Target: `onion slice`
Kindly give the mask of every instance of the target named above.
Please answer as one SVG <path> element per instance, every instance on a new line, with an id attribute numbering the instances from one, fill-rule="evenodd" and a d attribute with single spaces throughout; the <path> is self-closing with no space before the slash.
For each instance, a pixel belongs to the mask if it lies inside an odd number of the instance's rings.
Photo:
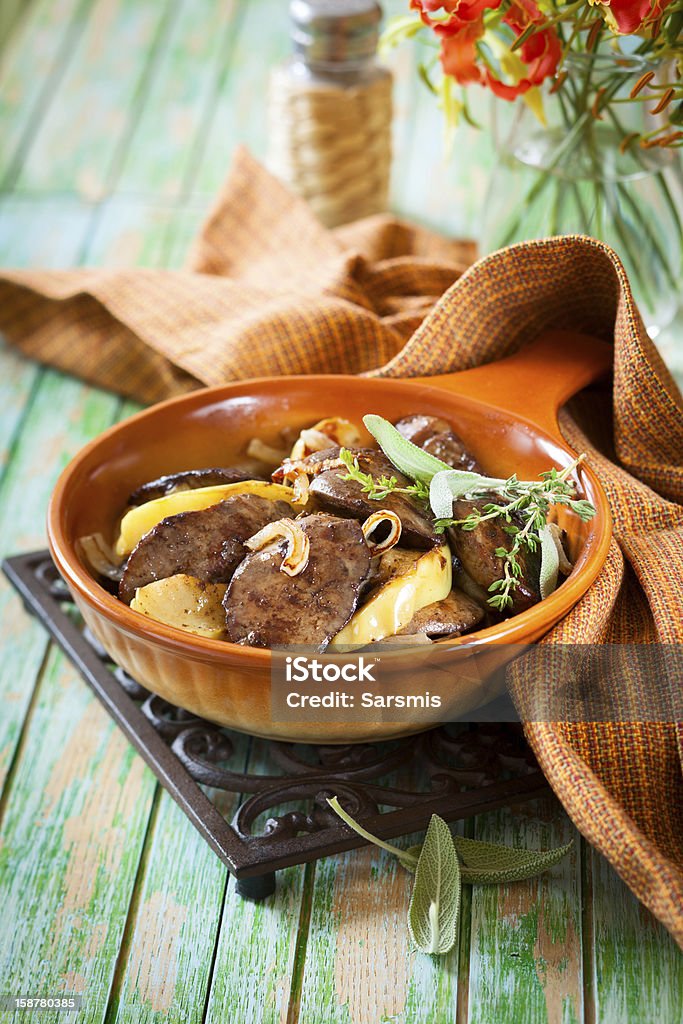
<path id="1" fill-rule="evenodd" d="M 246 453 L 249 457 L 268 465 L 278 466 L 286 456 L 288 452 L 277 449 L 265 443 L 260 438 L 252 438 L 247 447 Z"/>
<path id="2" fill-rule="evenodd" d="M 272 473 L 272 480 L 279 483 L 287 482 L 295 478 L 297 474 L 305 474 L 310 477 L 334 468 L 347 468 L 345 463 L 339 458 L 333 458 L 322 460 L 316 463 L 310 463 L 303 459 L 294 459 L 286 458 L 278 468 Z"/>
<path id="3" fill-rule="evenodd" d="M 381 555 L 398 544 L 402 530 L 402 524 L 398 515 L 392 511 L 383 509 L 373 513 L 366 519 L 361 528 L 367 545 L 373 556 Z M 390 531 L 385 540 L 378 542 L 371 541 L 371 535 L 382 522 L 388 522 L 390 526 Z"/>
<path id="4" fill-rule="evenodd" d="M 288 474 L 286 478 L 288 485 L 292 486 L 293 490 L 292 502 L 296 505 L 306 505 L 309 499 L 310 480 L 307 472 L 302 467 L 297 467 Z"/>
<path id="5" fill-rule="evenodd" d="M 100 532 L 80 537 L 76 542 L 76 551 L 79 556 L 95 573 L 108 578 L 116 582 L 120 581 L 123 569 L 122 560 L 118 558 L 113 548 L 105 540 Z"/>
<path id="6" fill-rule="evenodd" d="M 330 417 L 319 421 L 310 428 L 302 429 L 292 449 L 290 456 L 294 460 L 303 458 L 317 451 L 321 451 L 336 445 L 343 447 L 355 447 L 360 443 L 361 437 L 359 430 L 352 422 L 340 417 Z"/>
<path id="7" fill-rule="evenodd" d="M 287 543 L 285 554 L 279 570 L 292 577 L 304 571 L 308 563 L 310 550 L 310 541 L 308 535 L 304 533 L 300 525 L 291 519 L 283 519 L 278 521 L 268 524 L 245 542 L 245 546 L 251 551 L 258 551 L 274 541 L 284 539 Z"/>

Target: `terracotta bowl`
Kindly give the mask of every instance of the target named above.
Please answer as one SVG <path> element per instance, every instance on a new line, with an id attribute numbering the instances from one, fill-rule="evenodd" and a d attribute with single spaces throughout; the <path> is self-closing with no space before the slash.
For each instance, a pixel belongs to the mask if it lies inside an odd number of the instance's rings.
<path id="1" fill-rule="evenodd" d="M 147 480 L 180 470 L 238 462 L 250 438 L 257 436 L 274 444 L 281 427 L 305 427 L 323 417 L 338 414 L 360 423 L 362 415 L 372 412 L 393 420 L 412 413 L 434 414 L 449 420 L 482 465 L 493 475 L 532 478 L 552 465 L 564 467 L 576 456 L 562 439 L 557 426 L 557 410 L 573 393 L 610 370 L 612 348 L 590 337 L 558 331 L 547 334 L 512 357 L 461 373 L 409 380 L 369 379 L 341 375 L 265 378 L 202 390 L 154 406 L 108 430 L 84 448 L 63 471 L 52 497 L 48 514 L 48 536 L 53 557 L 90 629 L 114 660 L 140 682 L 169 701 L 217 723 L 252 734 L 292 741 L 335 743 L 387 738 L 424 729 L 424 723 L 386 721 L 314 725 L 301 721 L 282 723 L 271 719 L 271 652 L 198 637 L 146 618 L 109 594 L 94 580 L 75 552 L 77 538 L 97 531 L 113 539 L 127 494 Z M 445 669 L 463 644 L 492 666 L 510 653 L 496 652 L 495 645 L 532 644 L 550 630 L 584 595 L 604 565 L 612 531 L 607 498 L 590 466 L 580 466 L 577 476 L 578 489 L 595 505 L 598 514 L 587 524 L 564 512 L 558 517 L 567 531 L 575 570 L 547 600 L 500 624 L 437 646 Z M 478 683 L 487 673 L 463 673 L 457 668 L 446 678 L 451 707 L 461 714 L 481 703 L 485 689 Z"/>

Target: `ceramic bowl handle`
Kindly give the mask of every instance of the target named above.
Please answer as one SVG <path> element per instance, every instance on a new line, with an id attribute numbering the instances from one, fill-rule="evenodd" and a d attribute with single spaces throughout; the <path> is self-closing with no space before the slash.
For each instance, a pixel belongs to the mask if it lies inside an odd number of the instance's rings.
<path id="1" fill-rule="evenodd" d="M 561 440 L 556 416 L 562 405 L 582 388 L 608 374 L 613 364 L 613 346 L 590 336 L 563 330 L 549 330 L 511 356 L 464 371 L 421 379 L 424 383 L 465 396 L 531 422 L 549 434 Z"/>

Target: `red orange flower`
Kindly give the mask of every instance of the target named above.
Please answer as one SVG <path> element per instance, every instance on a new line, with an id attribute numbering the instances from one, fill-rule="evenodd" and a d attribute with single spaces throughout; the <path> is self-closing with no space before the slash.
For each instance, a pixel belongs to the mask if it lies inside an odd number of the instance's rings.
<path id="1" fill-rule="evenodd" d="M 658 19 L 672 0 L 610 0 L 603 5 L 608 7 L 613 20 L 621 34 L 628 34 L 637 32 L 646 24 Z"/>
<path id="2" fill-rule="evenodd" d="M 486 9 L 497 9 L 501 4 L 502 0 L 410 0 L 410 8 L 418 11 L 424 24 L 428 25 L 439 35 L 443 37 L 456 35 L 464 26 L 480 21 Z"/>
<path id="3" fill-rule="evenodd" d="M 444 73 L 454 78 L 459 84 L 482 83 L 484 79 L 482 67 L 477 62 L 476 42 L 484 32 L 483 19 L 479 20 L 463 26 L 456 34 L 442 35 L 440 54 L 440 59 Z"/>
<path id="4" fill-rule="evenodd" d="M 526 73 L 514 84 L 502 82 L 487 69 L 486 82 L 493 92 L 500 97 L 511 100 L 527 91 L 532 87 L 538 85 L 556 72 L 562 53 L 560 41 L 554 28 L 541 28 L 526 39 L 516 52 L 526 68 Z M 518 39 L 531 23 L 542 26 L 545 19 L 533 0 L 514 0 L 503 20 L 513 29 Z"/>

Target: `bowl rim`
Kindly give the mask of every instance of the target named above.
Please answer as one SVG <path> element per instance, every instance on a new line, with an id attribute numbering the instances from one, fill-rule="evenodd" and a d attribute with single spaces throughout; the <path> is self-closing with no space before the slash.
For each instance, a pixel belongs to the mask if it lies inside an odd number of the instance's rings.
<path id="1" fill-rule="evenodd" d="M 81 564 L 74 546 L 65 534 L 62 521 L 65 497 L 74 477 L 97 449 L 112 438 L 172 407 L 216 404 L 231 397 L 240 397 L 268 386 L 281 387 L 288 381 L 314 386 L 317 381 L 358 382 L 357 376 L 345 374 L 316 374 L 252 378 L 195 390 L 154 404 L 107 428 L 80 449 L 62 471 L 52 492 L 47 511 L 47 534 L 49 550 L 57 567 L 75 598 L 79 598 L 129 636 L 202 660 L 262 669 L 271 662 L 273 648 L 260 648 L 200 636 L 157 621 L 134 610 L 104 589 Z M 587 480 L 598 512 L 592 521 L 593 531 L 582 548 L 571 573 L 551 595 L 517 615 L 474 633 L 448 640 L 436 641 L 442 651 L 455 647 L 521 643 L 541 620 L 547 620 L 549 630 L 573 608 L 595 581 L 605 563 L 612 536 L 612 519 L 607 496 L 594 469 L 585 463 L 578 467 L 577 474 L 585 490 Z M 565 452 L 572 459 L 577 456 L 560 434 L 552 435 L 532 420 L 500 408 L 500 415 L 512 422 L 524 425 Z M 445 391 L 421 378 L 411 383 L 411 378 L 365 378 L 364 382 L 380 385 L 415 387 L 423 396 L 427 390 Z M 497 407 L 464 395 L 453 395 L 458 403 L 492 409 Z"/>

